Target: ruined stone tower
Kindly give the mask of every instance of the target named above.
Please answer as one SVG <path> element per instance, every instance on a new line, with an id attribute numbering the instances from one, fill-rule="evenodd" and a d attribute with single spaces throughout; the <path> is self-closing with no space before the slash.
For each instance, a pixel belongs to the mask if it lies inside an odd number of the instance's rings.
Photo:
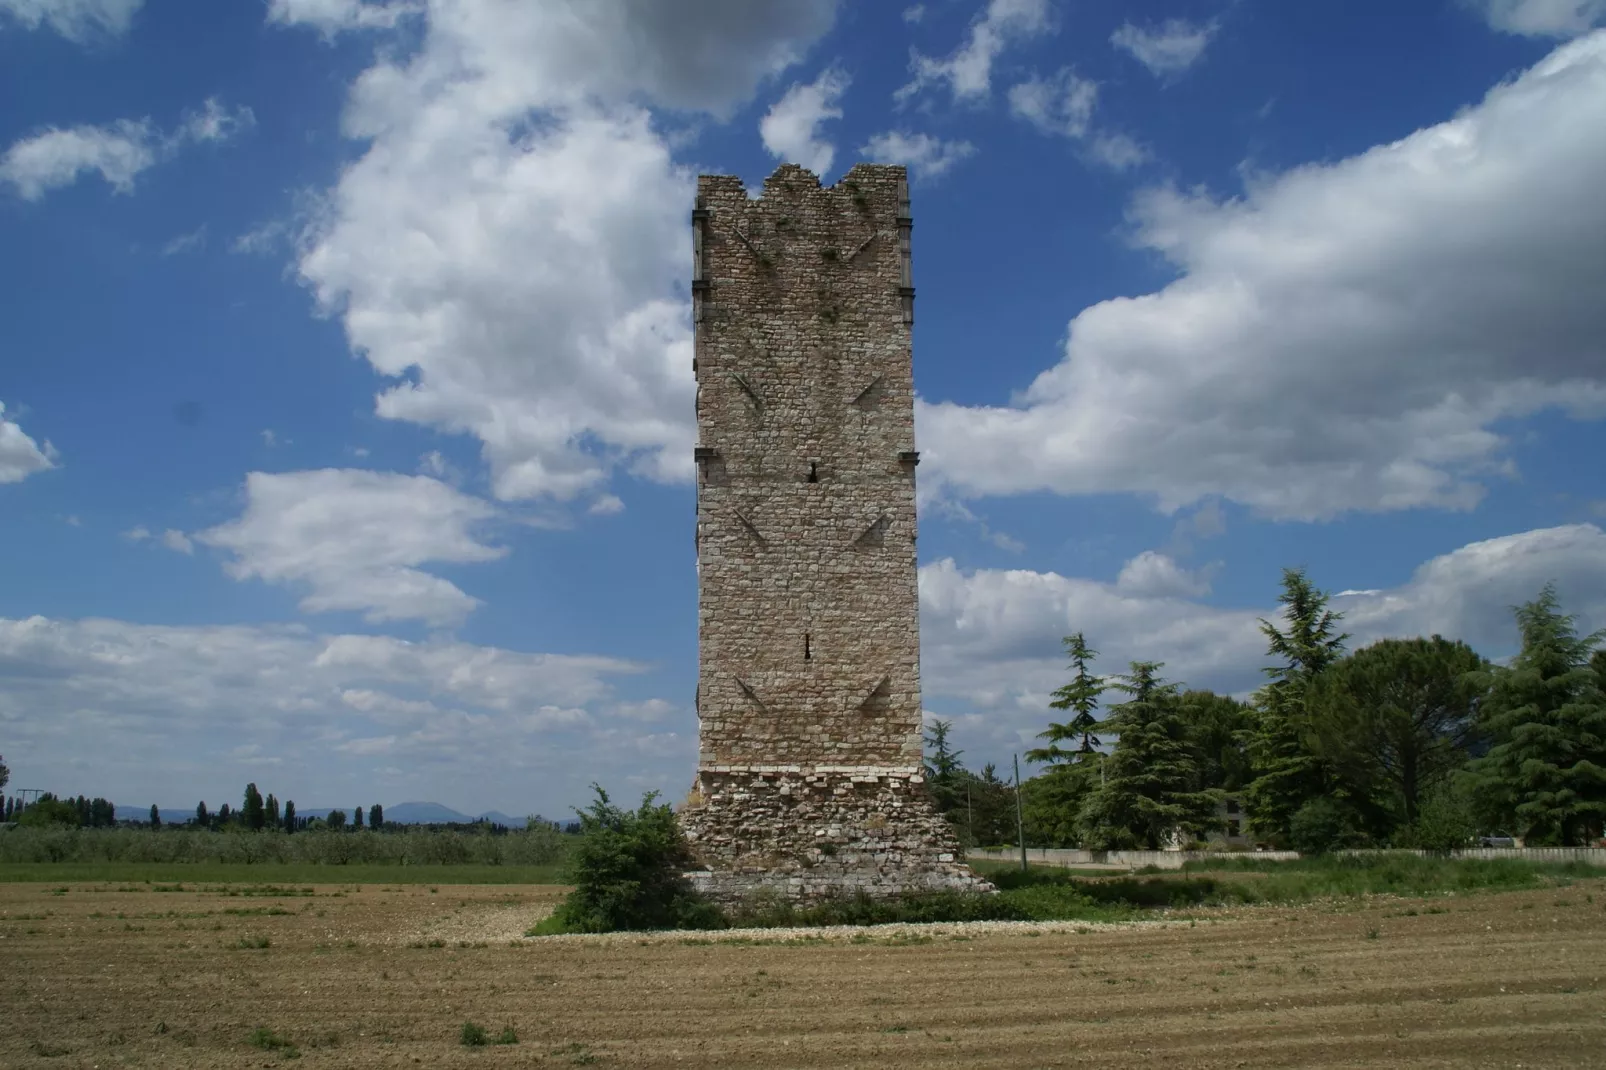
<path id="1" fill-rule="evenodd" d="M 723 900 L 765 887 L 799 899 L 863 890 L 878 896 L 934 888 L 986 888 L 959 862 L 952 832 L 926 799 L 921 760 L 912 353 L 911 221 L 904 168 L 860 164 L 832 188 L 794 164 L 777 169 L 754 200 L 735 176 L 701 176 L 693 215 L 698 447 L 696 538 L 699 573 L 699 768 L 682 826 L 710 872 L 700 878 L 707 892 Z"/>

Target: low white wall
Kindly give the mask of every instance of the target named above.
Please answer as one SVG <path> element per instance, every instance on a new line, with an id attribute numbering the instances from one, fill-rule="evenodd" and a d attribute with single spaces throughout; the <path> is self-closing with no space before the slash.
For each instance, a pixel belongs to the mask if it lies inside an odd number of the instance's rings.
<path id="1" fill-rule="evenodd" d="M 1140 850 L 1094 851 L 1079 849 L 1028 848 L 1026 852 L 1029 863 L 1063 868 L 1102 867 L 1137 869 L 1152 866 L 1163 869 L 1180 869 L 1186 862 L 1251 857 L 1260 860 L 1292 860 L 1300 857 L 1296 851 L 1237 852 L 1171 851 L 1144 851 Z M 1008 863 L 1020 861 L 1020 849 L 972 850 L 966 853 L 967 859 Z"/>
<path id="2" fill-rule="evenodd" d="M 1286 861 L 1299 859 L 1299 853 L 1292 851 L 1225 852 L 1189 851 L 1093 851 L 1078 849 L 1027 848 L 1028 863 L 1062 868 L 1099 867 L 1138 869 L 1150 866 L 1168 870 L 1181 869 L 1186 862 L 1250 859 L 1261 861 Z M 1452 857 L 1463 859 L 1516 859 L 1534 862 L 1579 862 L 1606 867 L 1606 848 L 1470 848 L 1452 852 Z M 1006 863 L 1019 863 L 1020 849 L 970 850 L 966 859 Z M 1427 856 L 1432 852 L 1408 851 L 1353 850 L 1339 853 L 1357 856 L 1395 853 Z"/>

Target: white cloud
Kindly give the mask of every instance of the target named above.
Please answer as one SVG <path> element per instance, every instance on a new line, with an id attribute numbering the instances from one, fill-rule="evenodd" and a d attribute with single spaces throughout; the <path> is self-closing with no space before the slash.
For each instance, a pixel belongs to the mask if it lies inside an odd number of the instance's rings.
<path id="1" fill-rule="evenodd" d="M 916 422 L 935 485 L 959 494 L 1136 492 L 1150 494 L 1166 512 L 1213 494 L 1279 518 L 1324 518 L 1352 510 L 1471 507 L 1482 494 L 1481 478 L 1509 469 L 1495 424 L 1557 405 L 1580 419 L 1606 414 L 1606 383 L 1600 348 L 1606 321 L 1597 281 L 1606 275 L 1606 204 L 1595 179 L 1606 171 L 1606 32 L 1573 42 L 1454 119 L 1350 159 L 1253 179 L 1243 198 L 1220 202 L 1202 191 L 1150 190 L 1132 206 L 1136 242 L 1175 263 L 1181 277 L 1156 294 L 1109 300 L 1084 310 L 1070 324 L 1064 358 L 1005 408 L 920 403 Z"/>
<path id="2" fill-rule="evenodd" d="M 393 29 L 404 19 L 421 13 L 425 5 L 417 0 L 291 0 L 270 0 L 268 18 L 270 22 L 308 25 L 331 37 L 340 31 Z"/>
<path id="3" fill-rule="evenodd" d="M 906 23 L 915 24 L 921 22 L 925 14 L 925 7 L 921 4 L 914 4 L 904 9 L 902 13 L 902 18 Z"/>
<path id="4" fill-rule="evenodd" d="M 1034 78 L 1011 87 L 1008 96 L 1012 113 L 1044 131 L 1078 139 L 1088 136 L 1097 102 L 1098 84 L 1091 80 L 1079 77 L 1069 68 L 1063 68 L 1051 79 Z"/>
<path id="5" fill-rule="evenodd" d="M 129 30 L 134 16 L 143 5 L 143 0 L 0 0 L 0 27 L 8 17 L 26 29 L 35 30 L 43 26 L 76 43 L 88 43 L 98 38 L 121 36 Z"/>
<path id="6" fill-rule="evenodd" d="M 194 547 L 192 542 L 183 532 L 176 529 L 168 529 L 163 532 L 160 540 L 163 546 L 173 551 L 185 554 L 193 554 Z"/>
<path id="7" fill-rule="evenodd" d="M 1269 663 L 1257 619 L 1276 619 L 1276 603 L 1239 609 L 1208 606 L 1170 579 L 1183 573 L 1172 561 L 1152 552 L 1131 561 L 1115 584 L 1024 570 L 960 570 L 951 559 L 925 565 L 920 573 L 923 685 L 928 707 L 945 717 L 959 715 L 963 746 L 978 748 L 975 759 L 1004 755 L 1039 732 L 1049 717 L 1048 698 L 1067 678 L 1060 637 L 1081 630 L 1100 654 L 1095 669 L 1105 673 L 1123 672 L 1131 660 L 1162 660 L 1164 677 L 1229 693 L 1245 693 L 1265 682 L 1259 668 Z M 1463 639 L 1486 656 L 1504 657 L 1519 644 L 1510 607 L 1533 599 L 1545 582 L 1555 581 L 1565 610 L 1579 615 L 1584 633 L 1606 623 L 1606 534 L 1592 524 L 1529 531 L 1471 544 L 1422 564 L 1407 583 L 1392 589 L 1347 591 L 1333 599 L 1352 650 L 1384 638 L 1434 634 Z"/>
<path id="8" fill-rule="evenodd" d="M 946 84 L 956 102 L 985 100 L 990 91 L 993 65 L 1007 46 L 1049 32 L 1053 25 L 1047 0 L 990 0 L 986 8 L 970 25 L 964 44 L 948 57 L 937 59 L 912 52 L 910 67 L 914 78 L 895 92 L 895 101 L 904 102 L 923 90 L 939 84 Z"/>
<path id="9" fill-rule="evenodd" d="M 262 429 L 259 433 L 265 447 L 275 447 L 278 443 L 276 433 L 271 429 Z"/>
<path id="10" fill-rule="evenodd" d="M 0 181 L 9 182 L 24 200 L 37 200 L 51 189 L 71 184 L 83 172 L 96 171 L 119 193 L 130 193 L 135 176 L 156 162 L 155 134 L 148 121 L 122 121 L 102 126 L 83 126 L 67 129 L 51 129 L 14 143 L 0 159 Z"/>
<path id="11" fill-rule="evenodd" d="M 231 245 L 231 251 L 241 254 L 252 255 L 265 255 L 287 244 L 290 237 L 290 227 L 282 221 L 269 221 L 237 236 Z"/>
<path id="12" fill-rule="evenodd" d="M 131 193 L 135 177 L 161 160 L 171 157 L 187 143 L 202 141 L 214 142 L 228 139 L 255 123 L 250 109 L 244 107 L 231 111 L 210 98 L 201 111 L 186 116 L 175 133 L 164 136 L 148 118 L 66 128 L 50 128 L 13 143 L 0 160 L 0 182 L 10 183 L 24 200 L 37 200 L 50 190 L 72 184 L 82 173 L 97 172 L 117 193 Z"/>
<path id="13" fill-rule="evenodd" d="M 232 110 L 223 105 L 217 98 L 207 98 L 200 110 L 185 114 L 178 130 L 171 139 L 181 144 L 185 142 L 224 142 L 255 126 L 255 115 L 249 107 L 243 106 Z"/>
<path id="14" fill-rule="evenodd" d="M 345 469 L 327 469 L 276 474 L 253 472 L 246 478 L 246 511 L 235 520 L 194 535 L 198 542 L 230 551 L 234 556 L 226 568 L 232 577 L 309 587 L 299 606 L 307 613 L 347 610 L 362 611 L 370 622 L 416 619 L 440 626 L 459 622 L 480 603 L 448 581 L 420 569 L 429 562 L 470 563 L 498 560 L 507 550 L 482 543 L 473 532 L 498 515 L 494 507 L 428 477 Z"/>
<path id="15" fill-rule="evenodd" d="M 1199 61 L 1219 26 L 1214 22 L 1194 23 L 1178 18 L 1171 18 L 1156 26 L 1144 28 L 1127 21 L 1112 34 L 1111 44 L 1131 55 L 1157 77 L 1169 80 L 1183 73 Z"/>
<path id="16" fill-rule="evenodd" d="M 1480 12 L 1492 28 L 1507 33 L 1524 36 L 1564 38 L 1578 36 L 1606 22 L 1606 0 L 1463 0 Z"/>
<path id="17" fill-rule="evenodd" d="M 1148 152 L 1129 136 L 1096 129 L 1092 121 L 1098 104 L 1099 83 L 1079 76 L 1071 68 L 1063 68 L 1050 78 L 1035 77 L 1011 87 L 1008 96 L 1011 112 L 1044 133 L 1061 136 L 1084 143 L 1090 158 L 1115 170 L 1124 170 L 1148 159 Z"/>
<path id="18" fill-rule="evenodd" d="M 835 151 L 834 145 L 820 136 L 820 127 L 825 121 L 841 118 L 843 113 L 837 102 L 850 83 L 848 77 L 839 67 L 823 70 L 812 83 L 795 83 L 769 110 L 760 122 L 761 139 L 767 151 L 780 161 L 799 164 L 822 178 L 830 171 Z"/>
<path id="19" fill-rule="evenodd" d="M 356 792 L 386 803 L 426 797 L 465 807 L 524 806 L 559 814 L 582 799 L 592 778 L 609 784 L 644 775 L 656 786 L 681 786 L 696 759 L 689 711 L 649 695 L 620 699 L 613 682 L 645 672 L 642 663 L 614 657 L 531 653 L 440 640 L 416 643 L 374 636 L 320 635 L 296 626 L 160 627 L 105 620 L 0 619 L 0 729 L 7 739 L 7 763 L 60 790 L 99 792 L 126 803 L 194 806 L 194 799 L 233 800 L 246 778 L 304 807 L 352 802 Z M 654 752 L 632 742 L 648 719 L 657 722 Z M 388 764 L 406 767 L 387 781 L 381 769 Z M 260 772 L 244 774 L 232 759 Z"/>
<path id="20" fill-rule="evenodd" d="M 1201 597 L 1209 593 L 1211 585 L 1210 570 L 1188 571 L 1171 557 L 1158 551 L 1146 550 L 1127 561 L 1121 569 L 1115 587 L 1124 594 L 1155 598 L 1180 597 Z"/>
<path id="21" fill-rule="evenodd" d="M 592 515 L 615 515 L 625 510 L 625 504 L 619 497 L 609 494 L 597 498 L 588 508 L 587 512 Z"/>
<path id="22" fill-rule="evenodd" d="M 916 178 L 935 179 L 949 170 L 952 166 L 974 154 L 976 148 L 969 142 L 957 140 L 945 141 L 924 133 L 911 133 L 903 131 L 889 131 L 872 136 L 859 150 L 869 161 L 890 164 L 905 164 Z"/>
<path id="23" fill-rule="evenodd" d="M 199 228 L 193 231 L 176 236 L 165 244 L 161 250 L 162 256 L 172 256 L 182 253 L 201 250 L 205 248 L 208 227 L 203 223 Z"/>
<path id="24" fill-rule="evenodd" d="M 130 541 L 137 542 L 142 542 L 152 538 L 152 534 L 149 529 L 142 525 L 138 525 L 122 533 L 122 537 Z"/>
<path id="25" fill-rule="evenodd" d="M 835 0 L 712 0 L 687 9 L 650 0 L 577 0 L 525 5 L 447 0 L 430 9 L 421 46 L 405 61 L 382 58 L 359 78 L 347 105 L 345 130 L 369 144 L 329 194 L 318 226 L 308 234 L 298 268 L 323 309 L 342 316 L 350 345 L 385 376 L 408 377 L 377 397 L 378 414 L 477 437 L 499 499 L 568 498 L 600 490 L 617 467 L 663 482 L 690 479 L 694 436 L 689 303 L 677 291 L 685 278 L 694 175 L 677 165 L 643 103 L 724 113 L 795 60 L 832 22 Z"/>
<path id="26" fill-rule="evenodd" d="M 17 483 L 33 474 L 56 467 L 57 454 L 48 440 L 41 446 L 15 422 L 6 418 L 4 404 L 0 402 L 0 484 Z"/>

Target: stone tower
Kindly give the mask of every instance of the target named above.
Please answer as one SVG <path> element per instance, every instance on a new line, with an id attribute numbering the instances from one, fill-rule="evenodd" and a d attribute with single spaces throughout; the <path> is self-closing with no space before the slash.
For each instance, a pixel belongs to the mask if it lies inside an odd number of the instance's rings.
<path id="1" fill-rule="evenodd" d="M 701 176 L 693 219 L 698 442 L 696 535 L 699 575 L 699 768 L 682 826 L 709 872 L 699 878 L 714 898 L 729 899 L 763 887 L 800 899 L 864 890 L 875 896 L 935 888 L 987 888 L 958 859 L 953 833 L 928 802 L 922 778 L 911 331 L 913 320 L 907 181 L 903 167 L 858 165 L 832 188 L 794 164 L 777 169 L 754 200 L 734 176 Z"/>

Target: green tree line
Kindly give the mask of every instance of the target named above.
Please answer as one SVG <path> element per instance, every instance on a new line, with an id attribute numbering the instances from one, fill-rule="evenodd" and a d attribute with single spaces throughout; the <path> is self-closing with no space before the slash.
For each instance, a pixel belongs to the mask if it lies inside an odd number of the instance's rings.
<path id="1" fill-rule="evenodd" d="M 1507 666 L 1494 665 L 1463 642 L 1438 636 L 1386 639 L 1349 652 L 1338 614 L 1301 569 L 1286 569 L 1282 576 L 1281 622 L 1260 621 L 1270 659 L 1264 684 L 1245 701 L 1164 679 L 1158 661 L 1132 661 L 1127 672 L 1104 678 L 1092 670 L 1097 654 L 1081 632 L 1064 638 L 1071 678 L 1050 703 L 1064 718 L 1050 721 L 1025 759 L 1039 771 L 1019 785 L 1026 841 L 1034 846 L 1149 849 L 1196 843 L 1221 832 L 1240 833 L 1259 843 L 1311 852 L 1366 846 L 1449 848 L 1467 845 L 1479 834 L 1509 836 L 1531 846 L 1594 845 L 1606 829 L 1606 632 L 1581 636 L 1550 585 L 1513 612 L 1522 644 Z M 1016 842 L 1015 788 L 990 766 L 968 771 L 949 741 L 951 723 L 937 720 L 927 730 L 926 775 L 935 802 L 968 846 Z M 1121 696 L 1098 716 L 1106 695 Z"/>

